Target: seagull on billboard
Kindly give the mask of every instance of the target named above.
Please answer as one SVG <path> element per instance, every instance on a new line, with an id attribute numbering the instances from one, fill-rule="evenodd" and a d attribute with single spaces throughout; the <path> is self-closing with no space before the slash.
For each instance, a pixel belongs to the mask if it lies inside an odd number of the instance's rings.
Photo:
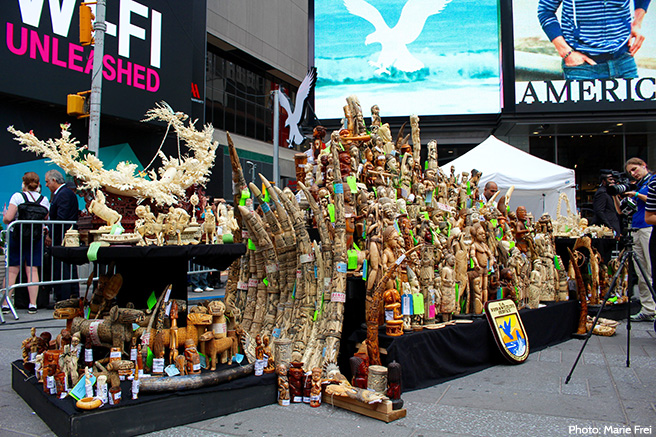
<path id="1" fill-rule="evenodd" d="M 284 108 L 288 115 L 284 125 L 290 127 L 290 133 L 288 142 L 290 147 L 294 144 L 301 144 L 305 138 L 301 133 L 299 129 L 299 125 L 303 112 L 304 104 L 316 79 L 315 69 L 311 69 L 307 74 L 301 83 L 296 94 L 296 98 L 293 112 L 291 108 L 291 103 L 289 99 L 284 93 L 280 93 L 280 105 Z"/>
<path id="2" fill-rule="evenodd" d="M 368 21 L 375 27 L 375 31 L 366 37 L 365 44 L 380 43 L 383 47 L 376 62 L 370 61 L 370 65 L 377 67 L 376 73 L 385 73 L 390 74 L 389 67 L 393 67 L 404 72 L 413 72 L 421 69 L 425 66 L 421 61 L 411 54 L 407 46 L 419 37 L 429 16 L 440 13 L 451 0 L 408 0 L 403 8 L 396 26 L 392 28 L 388 26 L 377 8 L 363 0 L 344 0 L 344 4 L 351 14 L 362 18 Z"/>

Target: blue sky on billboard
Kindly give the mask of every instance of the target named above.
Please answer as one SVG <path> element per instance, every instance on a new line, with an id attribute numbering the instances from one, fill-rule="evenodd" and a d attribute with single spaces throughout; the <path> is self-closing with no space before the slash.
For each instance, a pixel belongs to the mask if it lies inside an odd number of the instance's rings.
<path id="1" fill-rule="evenodd" d="M 346 96 L 357 94 L 367 116 L 372 105 L 377 104 L 381 110 L 381 116 L 434 115 L 447 115 L 499 113 L 501 108 L 498 0 L 397 0 L 382 2 L 358 0 L 315 0 L 315 64 L 318 76 L 315 94 L 316 98 L 315 108 L 318 118 L 342 118 Z M 386 27 L 391 28 L 389 43 L 381 44 L 373 33 Z M 399 44 L 400 38 L 407 38 L 406 44 Z M 386 32 L 379 32 L 380 39 L 384 39 Z"/>

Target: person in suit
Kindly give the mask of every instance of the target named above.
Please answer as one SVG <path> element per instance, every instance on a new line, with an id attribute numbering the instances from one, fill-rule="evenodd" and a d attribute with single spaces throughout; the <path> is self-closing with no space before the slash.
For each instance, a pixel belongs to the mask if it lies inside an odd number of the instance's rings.
<path id="1" fill-rule="evenodd" d="M 51 193 L 50 215 L 49 216 L 50 220 L 58 220 L 77 221 L 79 213 L 78 200 L 77 196 L 71 189 L 66 186 L 63 175 L 58 170 L 49 170 L 45 176 L 45 182 Z M 72 265 L 53 259 L 53 280 L 69 280 L 78 278 L 77 266 Z M 53 286 L 55 301 L 65 300 L 79 294 L 79 283 L 65 283 L 63 284 L 57 284 Z M 58 224 L 54 224 L 50 227 L 52 231 L 51 242 L 54 246 L 61 246 L 66 229 L 66 225 Z"/>

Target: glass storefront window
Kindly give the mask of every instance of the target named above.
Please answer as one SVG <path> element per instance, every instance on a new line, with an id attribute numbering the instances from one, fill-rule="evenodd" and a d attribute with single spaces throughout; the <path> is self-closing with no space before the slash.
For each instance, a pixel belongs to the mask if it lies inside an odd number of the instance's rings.
<path id="1" fill-rule="evenodd" d="M 214 127 L 248 137 L 267 142 L 272 142 L 273 136 L 273 117 L 271 91 L 278 86 L 285 90 L 291 90 L 288 95 L 293 102 L 295 98 L 295 89 L 264 71 L 251 66 L 240 65 L 237 61 L 226 59 L 227 55 L 220 53 L 220 50 L 212 48 L 208 52 L 206 75 L 206 122 L 212 123 Z"/>

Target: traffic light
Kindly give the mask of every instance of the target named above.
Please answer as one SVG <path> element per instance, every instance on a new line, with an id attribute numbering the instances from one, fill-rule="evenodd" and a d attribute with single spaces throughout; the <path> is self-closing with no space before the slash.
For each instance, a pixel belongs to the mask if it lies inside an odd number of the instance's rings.
<path id="1" fill-rule="evenodd" d="M 83 46 L 87 46 L 93 44 L 94 40 L 92 35 L 93 29 L 92 21 L 95 17 L 92 12 L 90 7 L 83 3 L 79 7 L 79 20 L 80 44 Z"/>
<path id="2" fill-rule="evenodd" d="M 67 94 L 67 114 L 78 118 L 84 118 L 89 117 L 89 106 L 87 97 L 90 93 L 90 91 L 86 91 L 75 94 Z"/>

